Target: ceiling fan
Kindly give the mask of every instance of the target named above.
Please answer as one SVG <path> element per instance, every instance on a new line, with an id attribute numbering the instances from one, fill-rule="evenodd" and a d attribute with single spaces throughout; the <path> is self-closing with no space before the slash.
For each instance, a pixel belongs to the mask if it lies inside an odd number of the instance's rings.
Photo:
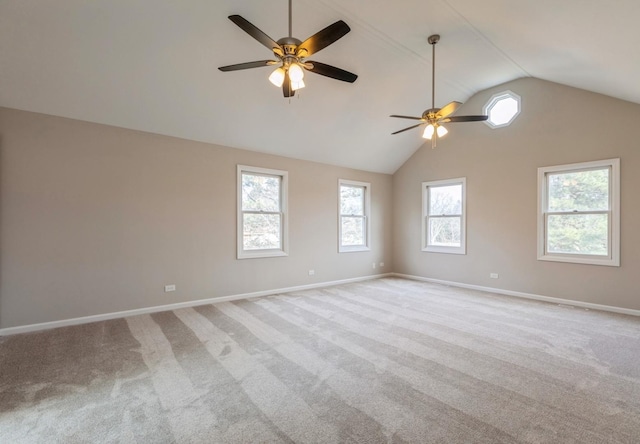
<path id="1" fill-rule="evenodd" d="M 268 66 L 279 65 L 268 78 L 276 87 L 282 87 L 284 97 L 291 97 L 295 95 L 295 91 L 304 87 L 304 70 L 335 79 L 351 83 L 355 82 L 357 75 L 333 66 L 318 62 L 304 60 L 309 56 L 318 52 L 338 40 L 349 32 L 350 28 L 344 21 L 340 20 L 328 26 L 302 42 L 292 36 L 292 0 L 289 0 L 289 36 L 275 41 L 251 23 L 239 15 L 232 15 L 228 18 L 252 37 L 272 51 L 277 60 L 264 60 L 237 64 L 219 67 L 221 71 L 233 71 Z"/>
<path id="2" fill-rule="evenodd" d="M 431 108 L 424 111 L 421 117 L 416 117 L 400 115 L 392 115 L 389 117 L 417 120 L 421 122 L 417 124 L 392 133 L 394 135 L 423 125 L 428 124 L 423 133 L 423 137 L 432 141 L 432 148 L 435 148 L 437 139 L 446 135 L 449 131 L 441 124 L 446 123 L 484 121 L 489 117 L 485 115 L 451 116 L 462 103 L 455 101 L 449 103 L 441 108 L 435 108 L 435 45 L 440 41 L 440 36 L 436 34 L 428 37 L 428 43 L 432 45 L 432 104 Z"/>

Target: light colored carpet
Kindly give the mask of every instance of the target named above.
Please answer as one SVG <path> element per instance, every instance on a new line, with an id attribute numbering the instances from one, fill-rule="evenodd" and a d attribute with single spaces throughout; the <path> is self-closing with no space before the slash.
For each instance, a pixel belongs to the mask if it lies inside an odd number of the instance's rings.
<path id="1" fill-rule="evenodd" d="M 255 442 L 468 443 L 640 443 L 640 318 L 524 300 L 396 278 L 388 278 L 354 284 L 172 311 L 2 338 L 0 344 L 0 443 L 251 443 Z"/>

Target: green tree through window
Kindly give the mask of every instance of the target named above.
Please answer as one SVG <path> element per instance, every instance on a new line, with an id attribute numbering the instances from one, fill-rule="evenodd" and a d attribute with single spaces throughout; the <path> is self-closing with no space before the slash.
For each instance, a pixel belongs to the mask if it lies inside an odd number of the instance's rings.
<path id="1" fill-rule="evenodd" d="M 538 259 L 552 261 L 614 266 L 619 266 L 620 224 L 619 188 L 620 184 L 619 169 L 620 159 L 604 160 L 538 168 L 539 199 L 538 218 Z"/>
<path id="2" fill-rule="evenodd" d="M 609 168 L 595 170 L 555 174 L 548 174 L 548 185 L 549 195 L 548 199 L 547 240 L 547 251 L 552 253 L 601 255 L 608 255 L 609 187 Z"/>
<path id="3" fill-rule="evenodd" d="M 441 253 L 466 254 L 465 220 L 466 216 L 466 178 L 458 178 L 427 182 L 423 182 L 422 187 L 423 208 L 422 227 L 422 251 Z"/>
<path id="4" fill-rule="evenodd" d="M 364 251 L 369 249 L 368 243 L 369 211 L 369 196 L 370 184 L 368 183 L 339 179 L 339 251 L 343 252 Z"/>
<path id="5" fill-rule="evenodd" d="M 281 178 L 277 176 L 271 176 L 242 173 L 242 200 L 243 222 L 243 249 L 248 250 L 281 249 L 281 235 L 280 186 Z"/>
<path id="6" fill-rule="evenodd" d="M 286 202 L 287 172 L 238 165 L 238 259 L 244 258 L 282 256 L 287 254 L 286 229 Z"/>

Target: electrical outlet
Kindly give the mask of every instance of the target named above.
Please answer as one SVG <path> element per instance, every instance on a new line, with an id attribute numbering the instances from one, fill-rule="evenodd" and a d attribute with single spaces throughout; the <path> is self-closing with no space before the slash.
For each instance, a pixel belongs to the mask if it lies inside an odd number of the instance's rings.
<path id="1" fill-rule="evenodd" d="M 385 263 L 384 265 L 384 262 L 380 262 L 379 265 L 381 268 L 384 267 Z"/>
<path id="2" fill-rule="evenodd" d="M 309 276 L 311 276 L 315 275 L 315 270 L 309 270 L 308 273 Z"/>
<path id="3" fill-rule="evenodd" d="M 372 268 L 375 269 L 376 267 L 376 263 L 374 263 L 376 262 L 372 263 Z"/>
<path id="4" fill-rule="evenodd" d="M 498 279 L 499 278 L 499 274 L 497 273 L 490 273 L 490 278 L 494 279 Z"/>
<path id="5" fill-rule="evenodd" d="M 176 285 L 174 284 L 170 284 L 172 285 L 165 285 L 164 287 L 164 291 L 167 292 L 171 292 L 176 291 Z"/>

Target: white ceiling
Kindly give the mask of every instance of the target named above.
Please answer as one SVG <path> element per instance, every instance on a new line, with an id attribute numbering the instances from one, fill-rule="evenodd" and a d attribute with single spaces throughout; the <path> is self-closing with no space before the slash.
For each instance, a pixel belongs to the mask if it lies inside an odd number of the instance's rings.
<path id="1" fill-rule="evenodd" d="M 238 13 L 276 40 L 287 35 L 287 0 L 0 0 L 0 106 L 39 112 L 251 150 L 391 174 L 421 146 L 420 130 L 412 130 L 393 136 L 389 133 L 410 125 L 411 121 L 388 118 L 389 114 L 419 115 L 430 106 L 431 49 L 426 40 L 430 34 L 439 33 L 443 38 L 437 46 L 436 107 L 456 99 L 463 102 L 480 90 L 520 77 L 536 77 L 640 103 L 640 30 L 640 2 L 633 0 L 293 0 L 293 36 L 303 40 L 340 18 L 349 24 L 352 32 L 311 58 L 359 74 L 358 80 L 352 85 L 309 73 L 305 78 L 307 87 L 289 101 L 267 80 L 270 68 L 221 73 L 218 66 L 271 58 L 270 52 L 226 18 Z M 464 109 L 465 113 L 476 114 L 483 110 Z"/>

